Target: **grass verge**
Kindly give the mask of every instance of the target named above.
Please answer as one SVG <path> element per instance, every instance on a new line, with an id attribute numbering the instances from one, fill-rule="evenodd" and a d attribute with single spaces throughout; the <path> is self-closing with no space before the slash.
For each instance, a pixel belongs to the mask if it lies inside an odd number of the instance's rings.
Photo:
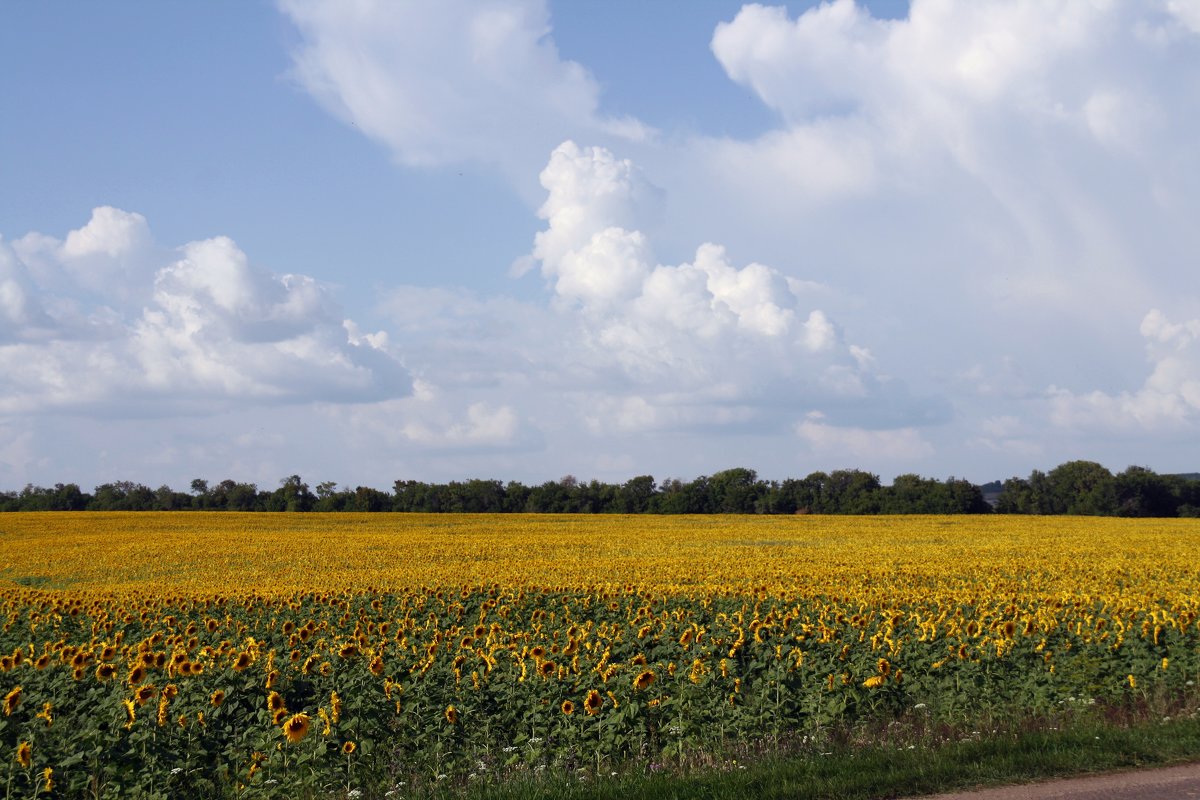
<path id="1" fill-rule="evenodd" d="M 1200 717 L 1115 722 L 1098 715 L 1060 725 L 1024 723 L 1010 728 L 932 743 L 903 744 L 904 737 L 894 737 L 886 746 L 846 741 L 827 750 L 762 756 L 744 764 L 731 760 L 696 769 L 657 769 L 651 765 L 614 776 L 512 775 L 501 781 L 484 777 L 456 786 L 427 785 L 424 790 L 398 787 L 390 797 L 463 798 L 467 800 L 624 800 L 631 798 L 674 800 L 683 798 L 789 800 L 882 800 L 1097 772 L 1166 765 L 1200 759 Z"/>

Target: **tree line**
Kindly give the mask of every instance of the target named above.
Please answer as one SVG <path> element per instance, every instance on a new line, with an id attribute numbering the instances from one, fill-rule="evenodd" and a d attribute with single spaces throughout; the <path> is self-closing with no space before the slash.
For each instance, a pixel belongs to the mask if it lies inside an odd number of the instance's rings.
<path id="1" fill-rule="evenodd" d="M 224 480 L 214 485 L 203 479 L 192 480 L 189 492 L 178 492 L 165 485 L 157 489 L 127 481 L 102 484 L 89 494 L 73 483 L 44 487 L 28 485 L 21 492 L 0 492 L 0 511 L 167 511 L 212 510 L 256 512 L 357 512 L 749 514 L 969 514 L 994 513 L 1119 515 L 1126 516 L 1200 516 L 1200 483 L 1193 476 L 1159 475 L 1143 467 L 1131 467 L 1116 476 L 1095 462 L 1071 461 L 1048 472 L 981 486 L 953 477 L 941 481 L 912 474 L 898 475 L 891 485 L 882 485 L 877 475 L 857 469 L 815 472 L 801 479 L 762 480 L 752 468 L 732 468 L 686 482 L 672 478 L 657 482 L 648 474 L 618 484 L 579 480 L 570 475 L 537 485 L 476 479 L 439 484 L 408 480 L 395 480 L 391 493 L 364 486 L 339 488 L 335 482 L 323 482 L 311 487 L 296 474 L 283 479 L 275 490 L 259 489 L 256 484 Z"/>

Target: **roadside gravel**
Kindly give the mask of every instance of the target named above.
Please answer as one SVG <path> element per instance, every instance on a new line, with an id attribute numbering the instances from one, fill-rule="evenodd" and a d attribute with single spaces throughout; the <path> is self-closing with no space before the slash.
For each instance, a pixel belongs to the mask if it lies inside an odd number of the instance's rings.
<path id="1" fill-rule="evenodd" d="M 1052 780 L 1033 784 L 966 791 L 927 796 L 922 800 L 1167 800 L 1200 798 L 1200 763 L 1176 766 L 1105 774 L 1076 778 Z"/>

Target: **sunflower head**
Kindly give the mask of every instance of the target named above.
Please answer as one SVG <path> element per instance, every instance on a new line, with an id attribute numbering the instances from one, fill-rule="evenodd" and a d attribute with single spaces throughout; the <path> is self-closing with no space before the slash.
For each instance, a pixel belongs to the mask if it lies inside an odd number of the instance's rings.
<path id="1" fill-rule="evenodd" d="M 225 699 L 225 693 L 223 690 L 217 689 L 210 694 L 210 703 L 213 707 L 217 707 L 221 706 Z"/>
<path id="2" fill-rule="evenodd" d="M 564 700 L 561 706 L 561 710 L 563 714 L 568 716 L 573 714 L 575 709 L 574 703 L 570 700 Z"/>
<path id="3" fill-rule="evenodd" d="M 31 745 L 27 741 L 22 741 L 18 746 L 16 750 L 15 757 L 16 762 L 23 768 L 29 768 L 32 760 L 31 755 Z"/>
<path id="4" fill-rule="evenodd" d="M 651 685 L 652 685 L 656 677 L 654 672 L 649 670 L 645 670 L 635 677 L 633 684 L 634 688 L 638 690 L 645 690 Z"/>
<path id="5" fill-rule="evenodd" d="M 457 724 L 459 716 L 458 712 L 454 705 L 449 705 L 446 709 L 444 715 L 447 722 L 452 725 Z"/>
<path id="6" fill-rule="evenodd" d="M 3 711 L 5 716 L 9 716 L 19 706 L 21 697 L 22 689 L 19 685 L 6 694 L 4 701 Z"/>
<path id="7" fill-rule="evenodd" d="M 600 711 L 603 704 L 603 700 L 600 693 L 594 689 L 589 691 L 584 701 L 584 710 L 589 715 L 594 715 Z"/>
<path id="8" fill-rule="evenodd" d="M 356 743 L 352 741 L 346 741 L 342 746 L 341 750 L 343 754 L 348 756 L 354 753 L 357 748 Z"/>
<path id="9" fill-rule="evenodd" d="M 343 708 L 342 700 L 335 690 L 330 692 L 330 705 L 332 721 L 335 723 L 339 722 Z"/>
<path id="10" fill-rule="evenodd" d="M 251 664 L 253 660 L 251 655 L 247 652 L 243 651 L 238 653 L 231 666 L 234 671 L 242 671 L 248 668 Z"/>
<path id="11" fill-rule="evenodd" d="M 282 727 L 283 734 L 290 743 L 297 743 L 306 737 L 309 731 L 310 725 L 310 717 L 304 713 L 297 713 L 286 720 Z"/>
<path id="12" fill-rule="evenodd" d="M 268 708 L 273 712 L 277 712 L 285 708 L 285 702 L 281 695 L 276 691 L 271 691 L 268 696 L 267 701 Z"/>
<path id="13" fill-rule="evenodd" d="M 137 706 L 142 706 L 156 696 L 157 690 L 153 685 L 147 684 L 139 687 L 134 694 L 134 700 Z"/>

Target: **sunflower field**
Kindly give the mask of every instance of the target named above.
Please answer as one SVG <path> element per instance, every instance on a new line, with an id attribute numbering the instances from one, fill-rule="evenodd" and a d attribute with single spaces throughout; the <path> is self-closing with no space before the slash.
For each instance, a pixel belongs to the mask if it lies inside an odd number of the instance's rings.
<path id="1" fill-rule="evenodd" d="M 199 513 L 27 513 L 0 518 L 0 774 L 6 797 L 400 797 L 413 785 L 540 771 L 603 773 L 633 763 L 678 761 L 744 741 L 776 742 L 857 721 L 893 719 L 916 709 L 946 721 L 1049 711 L 1068 701 L 1117 705 L 1188 690 L 1200 676 L 1200 577 L 1195 520 L 996 517 L 696 517 L 247 514 Z"/>

